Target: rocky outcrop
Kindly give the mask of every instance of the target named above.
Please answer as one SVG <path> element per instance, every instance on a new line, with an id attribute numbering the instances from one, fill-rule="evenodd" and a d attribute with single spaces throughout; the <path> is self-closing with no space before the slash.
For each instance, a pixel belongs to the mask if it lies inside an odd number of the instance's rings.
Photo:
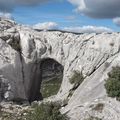
<path id="1" fill-rule="evenodd" d="M 61 87 L 58 94 L 56 95 L 55 100 L 66 100 L 69 95 L 69 93 L 73 86 L 69 81 L 73 73 L 73 71 L 77 71 L 82 72 L 85 78 L 84 82 L 75 90 L 72 96 L 68 100 L 68 105 L 62 108 L 61 111 L 63 113 L 68 113 L 72 120 L 83 120 L 90 116 L 95 116 L 103 119 L 104 120 L 120 120 L 120 103 L 114 99 L 108 98 L 104 86 L 105 80 L 108 76 L 107 77 L 107 73 L 111 71 L 112 67 L 115 66 L 120 65 L 120 33 L 115 33 L 107 34 L 109 33 L 95 34 L 96 33 L 90 34 L 78 34 L 56 31 L 36 31 L 28 27 L 20 25 L 14 24 L 13 26 L 12 21 L 10 29 L 9 27 L 3 31 L 0 32 L 0 80 L 1 86 L 0 93 L 0 100 L 31 101 L 38 100 L 42 98 L 42 97 L 39 91 L 41 80 L 42 82 L 41 67 L 41 61 L 45 59 L 45 60 L 52 59 L 56 61 L 64 67 L 63 80 Z M 103 112 L 96 111 L 93 108 L 100 103 L 104 104 Z"/>

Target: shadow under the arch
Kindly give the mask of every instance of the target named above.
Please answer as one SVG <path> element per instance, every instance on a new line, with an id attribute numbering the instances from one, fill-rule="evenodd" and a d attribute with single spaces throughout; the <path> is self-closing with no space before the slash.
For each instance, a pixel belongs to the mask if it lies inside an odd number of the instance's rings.
<path id="1" fill-rule="evenodd" d="M 42 60 L 40 64 L 41 75 L 42 79 L 41 84 L 40 91 L 44 99 L 45 98 L 50 97 L 50 96 L 55 95 L 57 94 L 61 86 L 61 85 L 63 78 L 63 73 L 64 67 L 59 63 L 55 60 L 51 58 L 46 58 Z"/>

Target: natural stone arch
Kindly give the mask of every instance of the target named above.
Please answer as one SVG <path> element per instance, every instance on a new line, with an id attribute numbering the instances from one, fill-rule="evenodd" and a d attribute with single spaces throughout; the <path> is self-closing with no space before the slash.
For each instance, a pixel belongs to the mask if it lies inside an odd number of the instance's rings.
<path id="1" fill-rule="evenodd" d="M 50 97 L 49 96 L 57 94 L 57 93 L 59 90 L 61 86 L 63 77 L 63 72 L 64 68 L 60 63 L 55 60 L 51 58 L 43 58 L 39 63 L 37 68 L 36 69 L 35 76 L 34 74 L 30 89 L 29 94 L 30 92 L 29 101 L 31 102 L 37 100 L 41 100 L 46 97 Z"/>

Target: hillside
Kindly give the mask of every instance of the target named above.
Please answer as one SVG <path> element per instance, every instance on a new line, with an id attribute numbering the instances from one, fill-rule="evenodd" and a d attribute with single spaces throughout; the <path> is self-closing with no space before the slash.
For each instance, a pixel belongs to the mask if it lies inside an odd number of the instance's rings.
<path id="1" fill-rule="evenodd" d="M 104 84 L 106 79 L 108 78 L 108 74 L 112 69 L 112 67 L 120 66 L 120 33 L 108 33 L 94 34 L 96 33 L 88 34 L 78 34 L 66 32 L 58 31 L 37 31 L 31 28 L 21 25 L 9 20 L 3 20 L 3 18 L 0 22 L 0 29 L 1 27 L 0 36 L 0 92 L 0 101 L 10 101 L 23 102 L 27 101 L 32 102 L 36 100 L 44 100 L 40 91 L 43 80 L 48 78 L 62 74 L 62 80 L 58 94 L 54 96 L 51 100 L 55 101 L 59 101 L 59 100 L 67 102 L 65 106 L 61 108 L 61 113 L 67 113 L 71 120 L 84 120 L 91 116 L 97 117 L 103 120 L 120 120 L 120 102 L 113 98 L 107 96 Z M 81 84 L 74 86 L 74 84 L 71 84 L 70 81 L 75 71 L 82 74 L 84 79 Z M 101 111 L 94 109 L 99 104 L 103 106 Z"/>

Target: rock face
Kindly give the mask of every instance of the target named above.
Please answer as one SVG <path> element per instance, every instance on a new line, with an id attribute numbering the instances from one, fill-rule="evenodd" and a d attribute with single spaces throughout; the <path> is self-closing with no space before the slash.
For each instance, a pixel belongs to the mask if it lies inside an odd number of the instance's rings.
<path id="1" fill-rule="evenodd" d="M 113 66 L 120 66 L 120 33 L 115 33 L 107 34 L 109 33 L 95 34 L 96 33 L 90 34 L 80 34 L 68 33 L 57 31 L 36 31 L 30 28 L 25 26 L 19 25 L 11 21 L 1 20 L 0 22 L 0 26 L 2 29 L 0 32 L 0 100 L 28 101 L 32 101 L 42 99 L 42 97 L 39 91 L 40 89 L 40 85 L 42 80 L 41 65 L 41 61 L 49 61 L 49 59 L 52 59 L 60 64 L 64 67 L 63 80 L 61 87 L 58 93 L 55 98 L 56 100 L 60 100 L 60 99 L 64 100 L 68 97 L 69 93 L 73 86 L 69 81 L 73 73 L 73 71 L 77 71 L 82 72 L 85 78 L 84 82 L 76 89 L 71 97 L 68 101 L 68 105 L 61 109 L 61 113 L 66 113 L 70 116 L 71 120 L 83 120 L 91 116 L 101 118 L 104 120 L 120 120 L 120 103 L 114 99 L 108 98 L 104 87 L 105 79 L 107 79 L 107 73 L 110 72 Z M 93 108 L 100 103 L 104 105 L 102 112 Z"/>

